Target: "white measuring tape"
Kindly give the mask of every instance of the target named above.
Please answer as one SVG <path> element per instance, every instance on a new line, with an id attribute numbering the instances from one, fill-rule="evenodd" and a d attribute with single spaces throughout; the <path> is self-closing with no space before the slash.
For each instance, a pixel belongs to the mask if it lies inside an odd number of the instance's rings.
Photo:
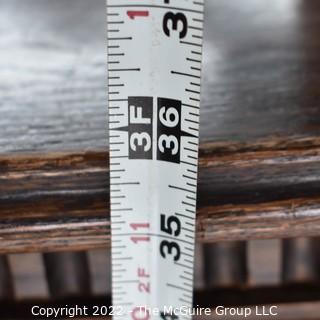
<path id="1" fill-rule="evenodd" d="M 114 317 L 118 319 L 189 319 L 190 315 L 182 315 L 180 308 L 192 307 L 194 249 L 199 129 L 200 83 L 203 24 L 203 0 L 107 0 L 108 37 L 108 69 L 111 203 L 112 247 L 112 273 Z"/>

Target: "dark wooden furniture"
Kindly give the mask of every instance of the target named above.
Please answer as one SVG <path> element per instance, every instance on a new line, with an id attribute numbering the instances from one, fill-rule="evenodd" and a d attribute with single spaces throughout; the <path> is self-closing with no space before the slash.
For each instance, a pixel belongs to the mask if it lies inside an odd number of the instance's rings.
<path id="1" fill-rule="evenodd" d="M 223 0 L 208 0 L 206 4 L 202 98 L 199 188 L 197 222 L 197 242 L 205 244 L 205 250 L 198 255 L 198 269 L 205 270 L 195 295 L 195 303 L 213 307 L 217 304 L 233 305 L 273 303 L 314 302 L 320 299 L 319 267 L 320 199 L 320 39 L 317 32 L 320 27 L 320 3 L 316 0 L 239 1 Z M 14 263 L 8 264 L 8 255 L 29 252 L 45 253 L 43 262 L 49 286 L 48 293 L 56 301 L 65 302 L 75 297 L 93 303 L 104 303 L 107 292 L 92 293 L 90 269 L 96 264 L 88 263 L 86 250 L 109 247 L 110 241 L 110 225 L 108 207 L 108 164 L 106 78 L 106 27 L 103 0 L 44 0 L 17 1 L 0 1 L 0 34 L 0 78 L 0 254 L 0 300 L 10 301 L 3 305 L 9 313 L 18 302 L 13 299 L 15 275 L 11 276 Z M 282 248 L 280 283 L 255 285 L 251 280 L 248 246 L 258 239 L 277 239 L 286 239 L 278 244 Z M 319 303 L 301 306 L 307 319 L 319 319 Z M 17 318 L 32 304 L 34 300 L 20 300 Z M 298 313 L 298 304 L 290 313 L 291 318 Z M 227 271 L 222 263 L 232 264 Z M 101 260 L 101 271 L 107 260 Z"/>

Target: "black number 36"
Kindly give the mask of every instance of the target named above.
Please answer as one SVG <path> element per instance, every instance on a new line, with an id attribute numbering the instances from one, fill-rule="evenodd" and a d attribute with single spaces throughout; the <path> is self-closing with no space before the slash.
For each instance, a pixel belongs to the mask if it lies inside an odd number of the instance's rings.
<path id="1" fill-rule="evenodd" d="M 179 34 L 179 38 L 183 38 L 186 36 L 188 27 L 188 24 L 186 16 L 182 13 L 178 13 L 174 14 L 173 12 L 169 12 L 165 14 L 163 21 L 163 30 L 165 34 L 169 37 L 170 37 L 169 21 L 171 22 L 172 29 L 174 30 L 178 30 L 178 24 L 180 21 L 182 25 L 182 29 Z"/>

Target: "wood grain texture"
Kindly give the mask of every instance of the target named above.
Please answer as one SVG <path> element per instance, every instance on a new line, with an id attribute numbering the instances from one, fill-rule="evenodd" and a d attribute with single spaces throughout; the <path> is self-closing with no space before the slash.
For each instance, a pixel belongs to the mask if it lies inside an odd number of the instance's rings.
<path id="1" fill-rule="evenodd" d="M 319 235 L 319 208 L 320 110 L 319 105 L 320 43 L 318 35 L 320 2 L 316 0 L 281 0 L 274 2 L 267 0 L 245 2 L 218 0 L 206 2 L 201 123 L 201 138 L 197 232 L 198 239 L 205 242 L 262 238 Z M 1 39 L 0 86 L 0 252 L 13 252 L 43 250 L 82 249 L 107 245 L 110 239 L 110 227 L 108 217 L 108 179 L 106 75 L 105 47 L 106 31 L 104 0 L 68 0 L 31 0 L 27 3 L 0 0 Z"/>
<path id="2" fill-rule="evenodd" d="M 320 183 L 318 172 L 320 157 L 320 139 L 314 138 L 290 140 L 277 139 L 246 144 L 240 143 L 212 143 L 200 145 L 199 196 L 196 228 L 198 241 L 210 242 L 264 238 L 307 236 L 314 236 L 320 233 Z M 0 252 L 8 252 L 83 249 L 106 246 L 110 241 L 110 225 L 108 207 L 108 154 L 103 152 L 33 154 L 26 156 L 0 156 L 0 235 L 2 239 L 0 246 Z"/>
<path id="3" fill-rule="evenodd" d="M 201 141 L 249 141 L 276 136 L 314 136 L 320 134 L 319 85 L 319 57 L 320 43 L 318 35 L 319 21 L 318 16 L 319 2 L 315 0 L 279 0 L 271 4 L 269 0 L 253 1 L 245 3 L 229 0 L 211 0 L 206 2 L 205 19 L 201 124 Z M 26 3 L 16 0 L 0 0 L 1 34 L 6 35 L 0 39 L 1 58 L 0 64 L 0 153 L 10 153 L 88 150 L 99 151 L 107 149 L 106 60 L 106 29 L 104 0 L 71 0 L 67 3 L 63 0 L 31 0 Z"/>
<path id="4" fill-rule="evenodd" d="M 51 1 L 32 0 L 25 4 L 15 0 L 10 2 L 0 0 L 1 39 L 0 44 L 1 53 L 0 66 L 0 153 L 24 152 L 98 149 L 102 150 L 107 148 L 106 58 L 106 38 L 105 0 L 94 0 L 89 2 L 85 0 L 72 0 L 67 2 L 63 0 Z"/>

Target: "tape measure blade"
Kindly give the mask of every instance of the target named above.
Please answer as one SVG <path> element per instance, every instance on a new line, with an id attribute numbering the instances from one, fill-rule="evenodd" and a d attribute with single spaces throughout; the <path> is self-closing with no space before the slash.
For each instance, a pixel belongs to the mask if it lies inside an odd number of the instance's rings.
<path id="1" fill-rule="evenodd" d="M 154 1 L 108 0 L 107 5 L 108 47 L 109 143 L 110 147 L 110 189 L 112 244 L 112 270 L 114 317 L 121 319 L 156 319 L 172 317 L 173 310 L 177 311 L 176 319 L 192 318 L 188 314 L 184 316 L 177 308 L 192 305 L 195 220 L 199 129 L 200 89 L 203 21 L 203 1 L 160 0 Z"/>

